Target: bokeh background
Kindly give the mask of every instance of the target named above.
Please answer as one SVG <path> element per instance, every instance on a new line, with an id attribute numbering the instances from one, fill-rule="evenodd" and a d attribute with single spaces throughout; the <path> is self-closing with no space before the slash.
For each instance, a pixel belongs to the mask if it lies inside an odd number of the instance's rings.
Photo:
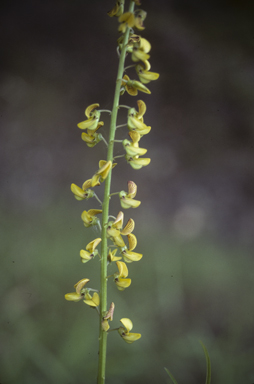
<path id="1" fill-rule="evenodd" d="M 114 173 L 112 191 L 126 189 L 128 179 L 138 183 L 137 198 L 143 201 L 139 209 L 126 211 L 126 221 L 130 216 L 136 221 L 137 251 L 145 254 L 141 262 L 129 264 L 132 287 L 120 293 L 109 280 L 109 300 L 117 303 L 113 327 L 117 327 L 122 316 L 132 318 L 134 331 L 143 333 L 141 340 L 131 345 L 124 343 L 117 333 L 110 334 L 108 348 L 107 382 L 111 384 L 170 383 L 163 367 L 168 367 L 180 383 L 193 384 L 205 382 L 205 359 L 199 340 L 207 346 L 212 362 L 212 382 L 218 384 L 254 383 L 254 261 L 253 257 L 254 221 L 254 107 L 254 74 L 253 53 L 254 43 L 253 2 L 247 1 L 144 0 L 142 6 L 148 13 L 142 35 L 152 43 L 151 58 L 152 70 L 160 73 L 160 79 L 148 85 L 152 95 L 139 94 L 136 99 L 124 94 L 121 103 L 135 106 L 139 97 L 147 103 L 145 122 L 153 127 L 151 133 L 142 139 L 142 147 L 146 147 L 152 160 L 148 167 L 135 171 L 120 158 Z M 0 347 L 1 355 L 0 384 L 95 383 L 97 374 L 98 324 L 96 311 L 80 303 L 71 303 L 64 300 L 64 293 L 73 291 L 73 285 L 83 277 L 90 277 L 92 288 L 97 288 L 99 279 L 99 260 L 81 265 L 78 251 L 99 234 L 94 229 L 84 229 L 80 217 L 82 211 L 95 205 L 94 201 L 76 202 L 70 191 L 70 183 L 81 184 L 97 170 L 99 160 L 105 158 L 106 150 L 102 142 L 91 150 L 82 141 L 76 124 L 84 119 L 86 105 L 97 102 L 104 108 L 111 108 L 118 61 L 116 53 L 117 19 L 108 18 L 106 12 L 114 6 L 114 1 L 60 0 L 2 1 L 0 18 L 1 40 L 1 115 L 0 145 L 1 149 L 1 314 Z M 116 197 L 111 203 L 111 213 L 116 215 L 120 208 Z M 119 123 L 125 123 L 126 110 L 119 114 Z M 105 137 L 108 131 L 109 116 L 105 113 Z M 120 129 L 117 138 L 126 138 L 126 129 Z M 116 154 L 122 154 L 121 144 L 116 146 Z M 136 72 L 132 69 L 127 73 L 134 77 Z M 109 273 L 114 273 L 114 267 L 110 266 Z"/>

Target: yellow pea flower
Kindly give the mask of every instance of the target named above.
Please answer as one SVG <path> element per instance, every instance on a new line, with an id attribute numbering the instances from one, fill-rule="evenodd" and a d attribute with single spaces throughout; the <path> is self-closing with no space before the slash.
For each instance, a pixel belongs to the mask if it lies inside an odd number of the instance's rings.
<path id="1" fill-rule="evenodd" d="M 83 302 L 92 307 L 98 307 L 100 303 L 100 298 L 97 292 L 94 292 L 93 296 L 90 295 L 88 291 L 84 296 L 84 298 Z"/>
<path id="2" fill-rule="evenodd" d="M 127 155 L 132 156 L 136 156 L 136 155 L 140 156 L 144 155 L 147 151 L 148 150 L 144 148 L 140 148 L 139 145 L 136 146 L 128 140 L 126 139 L 124 139 L 122 144 L 123 144 L 125 150 L 127 154 Z"/>
<path id="3" fill-rule="evenodd" d="M 123 325 L 123 327 L 119 327 L 118 331 L 120 335 L 126 342 L 130 344 L 137 340 L 141 338 L 141 334 L 137 333 L 130 333 L 133 327 L 133 324 L 130 319 L 126 318 L 123 318 L 120 320 Z"/>
<path id="4" fill-rule="evenodd" d="M 78 187 L 76 184 L 72 183 L 71 186 L 71 191 L 73 192 L 74 196 L 77 200 L 81 200 L 88 199 L 94 196 L 94 192 L 90 189 L 89 189 L 91 186 L 91 179 L 87 180 L 83 183 L 82 188 Z"/>
<path id="5" fill-rule="evenodd" d="M 134 229 L 135 225 L 135 223 L 133 219 L 129 219 L 127 223 L 123 229 L 122 230 L 124 214 L 120 211 L 117 216 L 116 220 L 114 222 L 110 221 L 107 228 L 107 233 L 109 237 L 114 243 L 116 246 L 121 248 L 125 247 L 125 243 L 121 235 L 125 235 L 126 236 L 131 233 Z"/>
<path id="6" fill-rule="evenodd" d="M 111 250 L 110 248 L 109 251 L 107 258 L 108 262 L 111 262 L 109 263 L 116 261 L 118 261 L 122 259 L 122 257 L 115 256 L 116 252 L 117 252 L 117 248 L 112 251 Z"/>
<path id="7" fill-rule="evenodd" d="M 141 37 L 140 38 L 137 42 L 137 38 L 133 45 L 131 58 L 133 62 L 143 61 L 143 62 L 149 59 L 150 57 L 151 56 L 147 53 L 151 51 L 151 45 L 149 41 Z"/>
<path id="8" fill-rule="evenodd" d="M 132 156 L 134 157 L 128 156 L 126 155 L 125 157 L 127 161 L 132 167 L 132 168 L 137 170 L 140 169 L 144 166 L 146 166 L 150 164 L 151 159 L 149 158 L 140 158 L 137 156 Z"/>
<path id="9" fill-rule="evenodd" d="M 123 225 L 124 215 L 122 211 L 120 211 L 117 216 L 114 222 L 112 221 L 108 222 L 107 233 L 110 238 L 113 238 L 119 236 L 121 232 L 120 231 Z"/>
<path id="10" fill-rule="evenodd" d="M 127 155 L 132 156 L 136 156 L 136 155 L 140 156 L 144 155 L 147 151 L 147 149 L 139 147 L 139 141 L 141 137 L 141 136 L 137 131 L 133 130 L 132 129 L 129 133 L 129 135 L 132 140 L 132 142 L 127 139 L 124 139 L 122 143 L 124 148 L 126 151 Z"/>
<path id="11" fill-rule="evenodd" d="M 159 74 L 154 72 L 151 72 L 145 68 L 142 64 L 137 64 L 135 68 L 140 80 L 143 84 L 146 84 L 153 80 L 157 80 L 159 78 Z M 149 65 L 150 67 L 150 64 Z"/>
<path id="12" fill-rule="evenodd" d="M 151 129 L 151 127 L 144 124 L 143 119 L 138 117 L 135 108 L 130 108 L 128 111 L 128 118 L 127 122 L 128 128 L 129 130 L 133 130 L 140 134 L 142 136 L 149 133 Z"/>
<path id="13" fill-rule="evenodd" d="M 135 261 L 139 261 L 143 256 L 142 254 L 134 252 L 132 252 L 135 248 L 137 244 L 137 240 L 134 234 L 130 233 L 132 234 L 127 235 L 129 244 L 129 246 L 128 248 L 126 247 L 121 250 L 121 252 L 123 256 L 124 261 L 128 263 Z"/>
<path id="14" fill-rule="evenodd" d="M 119 271 L 114 274 L 114 280 L 117 286 L 118 290 L 120 290 L 121 291 L 130 286 L 131 282 L 131 278 L 127 278 L 128 274 L 128 269 L 125 263 L 120 261 L 118 261 L 116 263 Z"/>
<path id="15" fill-rule="evenodd" d="M 118 19 L 119 22 L 121 23 L 118 29 L 119 32 L 125 33 L 125 32 L 128 26 L 130 28 L 134 27 L 135 23 L 135 17 L 133 13 L 131 12 L 125 12 L 127 13 L 123 13 Z"/>
<path id="16" fill-rule="evenodd" d="M 122 85 L 124 88 L 130 95 L 135 96 L 138 94 L 138 91 L 141 91 L 148 94 L 151 94 L 150 90 L 146 87 L 140 82 L 135 80 L 130 80 L 128 76 L 129 75 L 124 75 L 122 83 Z"/>
<path id="17" fill-rule="evenodd" d="M 122 0 L 117 0 L 115 6 L 109 11 L 106 13 L 111 17 L 118 17 L 122 15 L 124 10 L 124 2 L 126 1 Z"/>
<path id="18" fill-rule="evenodd" d="M 86 132 L 82 132 L 81 137 L 82 140 L 85 141 L 88 147 L 93 147 L 99 142 L 102 140 L 102 136 L 101 134 L 96 132 L 96 131 L 105 124 L 102 121 L 98 123 L 96 128 L 93 130 L 87 129 L 87 134 Z"/>
<path id="19" fill-rule="evenodd" d="M 120 203 L 122 207 L 122 208 L 126 209 L 130 208 L 134 208 L 138 207 L 141 203 L 141 201 L 135 200 L 134 199 L 135 195 L 136 197 L 137 190 L 137 186 L 133 181 L 129 181 L 128 184 L 128 192 L 127 194 L 124 190 L 119 193 Z"/>
<path id="20" fill-rule="evenodd" d="M 97 224 L 98 223 L 98 219 L 95 215 L 102 213 L 102 210 L 95 209 L 91 209 L 87 211 L 83 211 L 81 215 L 81 219 L 83 220 L 85 227 L 89 227 Z"/>
<path id="21" fill-rule="evenodd" d="M 145 28 L 143 24 L 143 22 L 145 19 L 147 15 L 147 12 L 146 12 L 142 10 L 138 10 L 135 14 L 135 19 L 134 24 L 136 28 L 140 30 L 144 30 Z"/>
<path id="22" fill-rule="evenodd" d="M 85 111 L 85 114 L 88 119 L 82 122 L 77 125 L 80 129 L 88 129 L 92 131 L 94 131 L 96 130 L 99 123 L 100 113 L 100 111 L 97 111 L 95 108 L 99 107 L 99 104 L 92 104 L 87 107 Z"/>
<path id="23" fill-rule="evenodd" d="M 76 302 L 81 300 L 83 298 L 84 294 L 83 289 L 84 287 L 90 280 L 86 278 L 85 278 L 83 279 L 82 279 L 74 285 L 74 287 L 76 290 L 76 292 L 69 293 L 65 294 L 65 299 L 68 301 L 72 301 Z"/>
<path id="24" fill-rule="evenodd" d="M 100 185 L 100 183 L 104 181 L 108 175 L 108 174 L 112 167 L 112 161 L 99 160 L 99 169 L 92 178 L 91 181 L 91 186 L 93 187 L 96 185 Z"/>
<path id="25" fill-rule="evenodd" d="M 80 250 L 80 254 L 81 260 L 84 264 L 93 258 L 98 254 L 98 250 L 96 248 L 101 241 L 101 238 L 96 238 L 96 239 L 92 241 L 86 246 L 86 250 Z"/>

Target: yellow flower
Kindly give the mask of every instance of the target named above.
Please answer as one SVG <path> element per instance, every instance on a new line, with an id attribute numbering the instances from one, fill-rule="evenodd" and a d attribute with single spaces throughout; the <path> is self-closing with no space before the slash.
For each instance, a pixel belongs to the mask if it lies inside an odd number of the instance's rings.
<path id="1" fill-rule="evenodd" d="M 114 280 L 117 286 L 118 290 L 120 290 L 121 291 L 130 286 L 131 282 L 131 278 L 127 278 L 128 274 L 128 269 L 125 263 L 120 261 L 118 261 L 116 263 L 119 271 L 114 274 Z"/>
<path id="2" fill-rule="evenodd" d="M 148 166 L 146 165 L 150 164 L 151 159 L 149 158 L 140 158 L 137 156 L 132 156 L 134 157 L 128 156 L 126 155 L 125 157 L 127 161 L 132 167 L 132 168 L 137 170 L 142 168 L 144 166 Z"/>
<path id="3" fill-rule="evenodd" d="M 134 234 L 130 233 L 132 234 L 127 235 L 129 244 L 129 248 L 125 247 L 121 252 L 123 256 L 124 261 L 128 263 L 135 261 L 139 261 L 143 256 L 142 254 L 134 252 L 132 252 L 135 248 L 137 244 L 137 240 Z"/>
<path id="4" fill-rule="evenodd" d="M 92 307 L 98 307 L 100 303 L 100 298 L 97 292 L 94 292 L 93 296 L 90 295 L 88 291 L 84 296 L 84 298 L 83 302 Z"/>
<path id="5" fill-rule="evenodd" d="M 132 50 L 131 49 L 132 54 L 131 58 L 133 62 L 143 61 L 143 62 L 149 59 L 150 57 L 151 56 L 147 53 L 151 50 L 151 45 L 149 41 L 141 37 L 140 38 L 139 40 L 134 42 Z"/>
<path id="6" fill-rule="evenodd" d="M 122 15 L 124 10 L 124 0 L 117 0 L 115 5 L 112 10 L 108 11 L 107 14 L 111 17 L 116 16 L 114 17 L 118 17 Z"/>
<path id="7" fill-rule="evenodd" d="M 120 203 L 122 207 L 122 208 L 127 209 L 132 207 L 133 208 L 134 208 L 138 207 L 141 203 L 141 201 L 135 200 L 134 199 L 135 195 L 136 196 L 137 189 L 137 185 L 132 181 L 129 181 L 128 184 L 128 193 L 124 192 L 126 191 L 121 191 L 119 194 L 120 199 Z"/>
<path id="8" fill-rule="evenodd" d="M 98 219 L 95 215 L 103 212 L 102 211 L 102 210 L 95 209 L 91 209 L 87 211 L 83 211 L 81 215 L 81 219 L 83 220 L 85 227 L 89 227 L 97 224 L 98 223 Z"/>
<path id="9" fill-rule="evenodd" d="M 102 324 L 101 324 L 104 331 L 107 331 L 110 327 L 108 323 L 109 319 L 111 321 L 113 320 L 113 316 L 115 307 L 114 303 L 112 302 L 109 309 L 103 318 Z"/>
<path id="10" fill-rule="evenodd" d="M 108 262 L 111 262 L 109 263 L 116 261 L 118 261 L 122 259 L 122 257 L 115 256 L 116 252 L 117 252 L 117 248 L 112 251 L 111 250 L 110 248 L 109 251 L 107 258 Z"/>
<path id="11" fill-rule="evenodd" d="M 108 175 L 112 167 L 112 161 L 99 160 L 99 169 L 92 178 L 91 181 L 91 186 L 93 187 L 96 185 L 100 185 L 100 183 L 104 181 Z"/>
<path id="12" fill-rule="evenodd" d="M 86 246 L 86 250 L 80 250 L 80 254 L 81 260 L 84 264 L 93 258 L 98 254 L 98 250 L 96 248 L 101 241 L 101 238 L 96 238 L 96 239 L 92 241 Z"/>
<path id="13" fill-rule="evenodd" d="M 85 111 L 85 114 L 88 119 L 82 122 L 77 125 L 80 129 L 88 129 L 92 131 L 94 131 L 96 130 L 99 123 L 100 114 L 101 113 L 94 108 L 100 107 L 99 106 L 99 104 L 92 104 L 87 107 Z"/>
<path id="14" fill-rule="evenodd" d="M 70 293 L 65 294 L 65 299 L 69 301 L 73 301 L 75 302 L 79 301 L 83 298 L 84 298 L 84 302 L 90 306 L 95 307 L 99 306 L 100 301 L 99 294 L 95 292 L 92 297 L 89 293 L 90 288 L 84 288 L 84 287 L 90 280 L 86 278 L 84 278 L 74 285 L 74 287 L 76 290 L 76 292 Z"/>
<path id="15" fill-rule="evenodd" d="M 94 192 L 90 189 L 89 189 L 91 186 L 91 178 L 83 183 L 82 188 L 78 187 L 76 184 L 72 183 L 71 186 L 71 191 L 73 192 L 74 196 L 77 200 L 81 200 L 88 199 L 94 196 Z"/>
<path id="16" fill-rule="evenodd" d="M 141 83 L 138 81 L 134 80 L 130 80 L 128 76 L 126 74 L 123 78 L 122 85 L 124 88 L 130 95 L 135 96 L 138 94 L 138 91 L 141 91 L 148 94 L 151 94 L 150 90 Z"/>
<path id="17" fill-rule="evenodd" d="M 130 333 L 133 327 L 133 324 L 130 319 L 126 318 L 123 318 L 120 320 L 124 327 L 119 327 L 118 331 L 120 335 L 126 342 L 130 344 L 137 340 L 141 338 L 141 334 L 137 333 Z"/>
<path id="18" fill-rule="evenodd" d="M 145 84 L 146 84 L 153 80 L 157 80 L 159 78 L 159 74 L 157 73 L 151 72 L 147 69 L 141 64 L 137 64 L 135 68 L 141 82 Z M 149 66 L 150 68 L 150 63 Z"/>
<path id="19" fill-rule="evenodd" d="M 131 12 L 125 12 L 127 13 L 123 13 L 119 18 L 118 21 L 121 23 L 118 29 L 118 31 L 124 33 L 126 31 L 127 27 L 131 28 L 134 27 L 135 23 L 135 17 L 133 13 Z"/>
<path id="20" fill-rule="evenodd" d="M 129 130 L 133 130 L 140 134 L 142 136 L 149 133 L 151 129 L 151 127 L 146 125 L 143 121 L 143 117 L 140 117 L 135 109 L 136 108 L 130 108 L 128 111 L 128 118 L 127 122 L 128 128 Z"/>
<path id="21" fill-rule="evenodd" d="M 135 223 L 133 219 L 129 219 L 127 223 L 123 229 L 122 230 L 124 216 L 123 212 L 120 211 L 117 216 L 115 221 L 114 222 L 110 221 L 107 228 L 107 233 L 109 237 L 114 243 L 117 247 L 121 247 L 119 248 L 125 247 L 125 243 L 121 235 L 125 235 L 126 236 L 131 233 L 134 229 L 135 225 Z"/>
<path id="22" fill-rule="evenodd" d="M 65 295 L 65 299 L 69 301 L 73 301 L 75 302 L 79 301 L 83 298 L 84 294 L 84 290 L 83 289 L 84 287 L 90 280 L 86 278 L 85 278 L 83 279 L 82 279 L 77 283 L 74 286 L 74 287 L 76 290 L 76 292 L 68 293 Z"/>
<path id="23" fill-rule="evenodd" d="M 136 155 L 140 156 L 145 154 L 147 151 L 147 149 L 143 148 L 139 148 L 139 144 L 138 144 L 141 137 L 141 135 L 137 132 L 134 130 L 130 131 L 129 134 L 130 138 L 131 136 L 132 142 L 131 142 L 125 138 L 122 143 L 126 151 L 127 155 L 132 156 L 136 156 Z"/>
<path id="24" fill-rule="evenodd" d="M 143 24 L 144 19 L 145 20 L 147 14 L 148 13 L 142 10 L 138 10 L 135 14 L 135 19 L 134 24 L 136 28 L 140 30 L 144 30 L 145 28 Z"/>
<path id="25" fill-rule="evenodd" d="M 99 142 L 102 140 L 102 136 L 101 134 L 96 132 L 98 129 L 104 125 L 104 122 L 100 121 L 102 122 L 99 122 L 96 128 L 96 129 L 93 130 L 87 129 L 87 134 L 86 132 L 82 132 L 81 137 L 82 140 L 85 141 L 88 147 L 93 147 Z"/>

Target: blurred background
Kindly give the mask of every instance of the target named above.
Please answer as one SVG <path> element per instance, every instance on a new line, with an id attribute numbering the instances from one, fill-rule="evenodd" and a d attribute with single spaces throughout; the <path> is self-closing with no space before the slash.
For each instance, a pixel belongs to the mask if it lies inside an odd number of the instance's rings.
<path id="1" fill-rule="evenodd" d="M 143 202 L 139 209 L 125 211 L 125 219 L 132 217 L 136 223 L 135 234 L 139 240 L 136 251 L 145 254 L 141 262 L 129 264 L 132 286 L 123 292 L 118 292 L 113 282 L 109 280 L 109 302 L 115 301 L 116 309 L 112 328 L 119 327 L 121 317 L 130 317 L 134 324 L 133 332 L 142 332 L 141 340 L 129 346 L 114 331 L 108 338 L 107 384 L 169 383 L 164 367 L 171 371 L 179 383 L 192 384 L 205 382 L 205 359 L 199 340 L 208 348 L 212 363 L 212 382 L 218 384 L 254 383 L 254 261 L 253 256 L 254 234 L 254 107 L 254 76 L 253 53 L 254 43 L 253 2 L 249 1 L 144 0 L 141 8 L 148 12 L 144 30 L 140 34 L 151 42 L 151 70 L 160 73 L 160 79 L 148 85 L 152 95 L 123 96 L 121 103 L 135 107 L 139 98 L 147 103 L 145 123 L 152 126 L 151 133 L 142 138 L 142 147 L 146 147 L 152 164 L 135 172 L 122 158 L 114 171 L 112 191 L 126 190 L 128 179 L 138 184 L 137 198 Z M 96 201 L 77 202 L 70 191 L 71 182 L 80 185 L 94 174 L 98 167 L 98 161 L 106 157 L 105 144 L 101 143 L 90 149 L 81 139 L 77 124 L 84 119 L 84 110 L 89 104 L 99 103 L 102 108 L 111 109 L 118 62 L 116 48 L 118 22 L 105 14 L 114 6 L 114 0 L 44 0 L 2 1 L 1 10 L 1 82 L 0 86 L 1 120 L 0 142 L 1 150 L 1 280 L 0 384 L 95 383 L 97 374 L 98 324 L 96 311 L 82 304 L 64 301 L 64 294 L 73 291 L 73 285 L 82 278 L 89 277 L 91 288 L 99 288 L 99 259 L 82 265 L 78 252 L 100 233 L 82 226 L 80 215 L 83 210 L 97 207 Z M 111 202 L 111 214 L 116 215 L 121 208 L 116 196 Z M 126 109 L 119 113 L 119 124 L 126 122 Z M 107 138 L 109 115 L 104 114 L 104 131 Z M 126 138 L 126 129 L 117 131 L 118 139 Z M 123 153 L 121 144 L 116 144 L 116 155 Z M 136 78 L 135 69 L 129 69 L 128 76 Z M 114 266 L 109 266 L 109 274 L 115 272 Z M 98 195 L 102 196 L 103 189 L 98 187 Z"/>

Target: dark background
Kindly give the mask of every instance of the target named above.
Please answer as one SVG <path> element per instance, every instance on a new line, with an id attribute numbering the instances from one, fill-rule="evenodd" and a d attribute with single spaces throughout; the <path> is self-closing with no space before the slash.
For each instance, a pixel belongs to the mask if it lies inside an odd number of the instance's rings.
<path id="1" fill-rule="evenodd" d="M 205 360 L 199 339 L 207 346 L 212 362 L 212 382 L 218 384 L 254 383 L 253 239 L 254 235 L 254 128 L 254 77 L 253 54 L 254 42 L 253 3 L 249 1 L 161 1 L 142 1 L 142 8 L 148 12 L 144 30 L 140 34 L 151 42 L 151 70 L 160 73 L 160 79 L 147 85 L 153 94 L 124 95 L 121 102 L 135 107 L 140 98 L 148 104 L 144 122 L 152 127 L 151 133 L 143 138 L 141 147 L 146 147 L 152 164 L 136 172 L 120 158 L 114 173 L 112 191 L 124 190 L 129 179 L 138 184 L 137 199 L 143 201 L 139 209 L 126 211 L 125 218 L 133 217 L 136 223 L 135 234 L 139 240 L 136 251 L 145 254 L 141 262 L 129 264 L 132 286 L 120 293 L 109 279 L 109 300 L 117 303 L 113 327 L 119 327 L 119 318 L 130 317 L 134 324 L 134 332 L 142 332 L 141 340 L 131 345 L 124 344 L 117 333 L 109 334 L 107 380 L 109 384 L 165 383 L 169 382 L 163 367 L 169 368 L 179 382 L 191 384 L 205 382 Z M 118 19 L 108 17 L 106 13 L 115 4 L 111 1 L 61 0 L 27 1 L 4 1 L 1 6 L 1 82 L 0 86 L 1 120 L 0 142 L 1 150 L 1 291 L 1 384 L 58 383 L 95 383 L 97 371 L 98 327 L 96 312 L 81 303 L 70 303 L 64 300 L 64 294 L 73 290 L 73 285 L 83 277 L 90 277 L 92 288 L 98 288 L 98 259 L 86 264 L 80 264 L 79 251 L 98 234 L 92 229 L 85 229 L 80 219 L 81 211 L 94 207 L 94 202 L 76 202 L 70 191 L 70 183 L 81 184 L 97 170 L 99 160 L 106 157 L 105 146 L 101 143 L 91 150 L 82 141 L 76 124 L 84 119 L 84 110 L 89 104 L 99 103 L 102 108 L 111 109 L 118 62 L 116 52 Z M 120 208 L 116 197 L 111 203 L 111 213 L 116 215 Z M 119 125 L 126 121 L 126 109 L 119 113 Z M 103 117 L 107 138 L 109 117 L 106 113 Z M 126 138 L 126 129 L 120 129 L 118 138 Z M 135 70 L 129 69 L 128 76 L 136 78 Z M 116 148 L 116 154 L 123 153 L 120 143 Z"/>

